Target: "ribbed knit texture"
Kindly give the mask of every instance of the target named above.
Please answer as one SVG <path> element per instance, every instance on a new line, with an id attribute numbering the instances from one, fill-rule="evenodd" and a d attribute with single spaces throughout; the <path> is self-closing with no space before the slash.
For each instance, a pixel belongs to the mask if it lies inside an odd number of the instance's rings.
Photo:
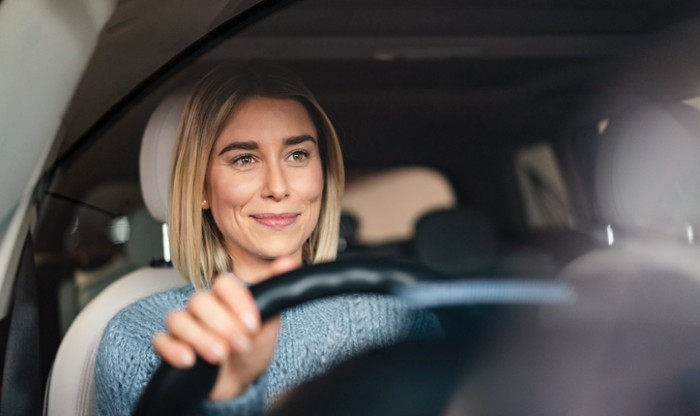
<path id="1" fill-rule="evenodd" d="M 225 402 L 207 402 L 200 407 L 203 415 L 259 415 L 282 394 L 304 381 L 322 374 L 338 363 L 369 349 L 387 345 L 401 340 L 440 333 L 437 321 L 431 314 L 412 311 L 393 298 L 379 295 L 349 295 L 315 301 L 286 311 L 282 315 L 281 331 L 271 366 L 240 398 Z M 98 350 L 96 365 L 97 415 L 126 415 L 130 414 L 146 384 L 161 361 L 151 347 L 151 337 L 158 332 L 165 332 L 164 318 L 169 311 L 183 308 L 194 291 L 192 285 L 148 297 L 129 306 L 116 315 L 106 328 Z"/>

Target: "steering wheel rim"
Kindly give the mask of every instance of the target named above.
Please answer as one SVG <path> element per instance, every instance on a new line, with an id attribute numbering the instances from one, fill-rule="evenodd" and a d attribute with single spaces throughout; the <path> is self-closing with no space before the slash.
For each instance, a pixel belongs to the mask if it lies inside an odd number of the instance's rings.
<path id="1" fill-rule="evenodd" d="M 264 320 L 276 315 L 285 309 L 324 297 L 357 293 L 389 294 L 397 287 L 440 278 L 440 274 L 417 265 L 405 262 L 374 259 L 346 260 L 314 265 L 286 273 L 252 286 L 250 290 Z M 198 358 L 194 366 L 185 370 L 176 368 L 166 363 L 162 363 L 153 375 L 141 396 L 133 414 L 135 416 L 143 416 L 156 414 L 183 415 L 193 414 L 199 403 L 205 400 L 214 385 L 218 372 L 218 367 Z"/>

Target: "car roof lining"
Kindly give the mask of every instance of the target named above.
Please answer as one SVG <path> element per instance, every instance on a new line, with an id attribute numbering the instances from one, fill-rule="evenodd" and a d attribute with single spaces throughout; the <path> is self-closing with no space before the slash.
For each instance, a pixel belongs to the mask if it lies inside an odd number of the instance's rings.
<path id="1" fill-rule="evenodd" d="M 421 59 L 435 59 L 430 53 L 437 53 L 439 60 L 456 54 L 462 58 L 480 61 L 498 58 L 541 58 L 543 54 L 556 58 L 572 56 L 571 50 L 591 56 L 607 55 L 627 47 L 637 39 L 683 17 L 691 2 L 679 0 L 662 4 L 649 0 L 630 0 L 614 2 L 575 0 L 532 0 L 523 3 L 510 0 L 473 1 L 467 6 L 452 0 L 403 2 L 394 0 L 371 1 L 324 0 L 305 0 L 267 19 L 264 23 L 247 28 L 210 55 L 212 60 L 229 59 L 233 56 L 245 58 L 280 56 L 285 60 L 299 60 L 300 56 L 316 61 L 329 61 L 322 54 L 332 53 L 340 44 L 345 52 L 359 60 L 367 59 L 367 45 L 377 45 L 370 58 L 382 53 Z M 136 89 L 142 80 L 157 72 L 171 58 L 206 36 L 214 28 L 261 1 L 208 0 L 207 4 L 186 0 L 180 0 L 164 10 L 156 1 L 137 2 L 120 1 L 101 38 L 65 118 L 66 132 L 61 154 L 68 149 L 98 122 L 100 115 L 125 97 L 124 92 Z M 288 50 L 288 42 L 294 42 L 293 55 L 279 55 L 280 50 Z M 438 41 L 451 43 L 436 52 L 429 52 Z M 318 48 L 318 42 L 327 42 L 331 38 L 328 48 Z M 143 47 L 135 51 L 133 47 L 136 38 Z M 255 51 L 267 51 L 265 56 L 256 56 Z M 363 7 L 372 7 L 369 17 Z M 189 25 L 177 25 L 186 18 Z M 523 19 L 522 13 L 526 13 L 533 18 Z M 256 47 L 262 41 L 266 48 Z"/>
<path id="2" fill-rule="evenodd" d="M 121 1 L 99 39 L 97 48 L 67 111 L 65 117 L 66 129 L 58 163 L 67 161 L 66 154 L 70 154 L 82 146 L 82 141 L 89 142 L 99 129 L 146 92 L 167 78 L 208 47 L 214 46 L 219 38 L 288 1 L 284 0 L 208 0 L 208 5 L 188 0 L 177 0 L 180 4 L 171 4 L 165 10 L 157 1 L 141 2 Z M 134 43 L 144 47 L 135 51 Z M 188 25 L 177 24 L 186 20 Z M 172 30 L 174 26 L 179 30 Z"/>

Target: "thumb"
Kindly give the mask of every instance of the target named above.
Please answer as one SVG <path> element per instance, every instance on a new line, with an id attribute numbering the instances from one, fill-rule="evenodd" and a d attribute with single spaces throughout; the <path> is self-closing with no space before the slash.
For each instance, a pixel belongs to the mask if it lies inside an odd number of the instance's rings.
<path id="1" fill-rule="evenodd" d="M 282 256 L 275 259 L 272 263 L 271 268 L 273 276 L 281 274 L 294 270 L 296 267 L 297 263 L 292 256 Z"/>

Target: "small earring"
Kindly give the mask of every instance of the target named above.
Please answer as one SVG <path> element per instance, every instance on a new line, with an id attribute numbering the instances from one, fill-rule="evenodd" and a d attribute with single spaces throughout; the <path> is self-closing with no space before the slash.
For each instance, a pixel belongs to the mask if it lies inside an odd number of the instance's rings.
<path id="1" fill-rule="evenodd" d="M 205 200 L 203 200 L 201 204 L 201 208 L 203 209 L 207 209 L 208 207 L 207 201 Z"/>

